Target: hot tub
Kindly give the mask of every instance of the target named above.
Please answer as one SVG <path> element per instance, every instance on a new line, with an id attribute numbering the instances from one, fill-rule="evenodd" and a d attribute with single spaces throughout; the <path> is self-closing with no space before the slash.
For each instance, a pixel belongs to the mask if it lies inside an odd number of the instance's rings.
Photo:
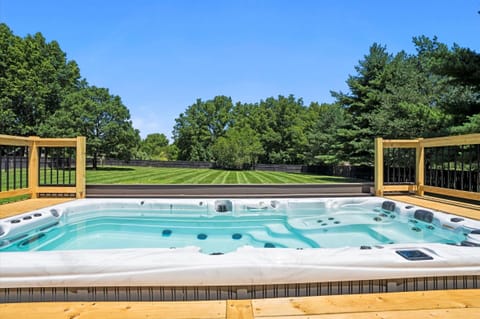
<path id="1" fill-rule="evenodd" d="M 79 200 L 0 220 L 0 288 L 45 287 L 105 287 L 180 286 L 265 285 L 447 276 L 480 276 L 480 222 L 451 214 L 447 214 L 377 197 L 368 198 L 240 199 L 91 199 Z"/>

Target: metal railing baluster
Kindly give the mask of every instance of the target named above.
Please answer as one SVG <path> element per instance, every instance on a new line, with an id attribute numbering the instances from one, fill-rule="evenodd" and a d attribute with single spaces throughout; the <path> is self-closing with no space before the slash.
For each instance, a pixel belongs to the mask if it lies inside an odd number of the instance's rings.
<path id="1" fill-rule="evenodd" d="M 10 147 L 6 147 L 7 150 L 6 155 L 5 169 L 6 173 L 6 189 L 7 191 L 10 190 L 10 169 L 9 164 L 10 160 L 9 155 L 9 151 Z"/>

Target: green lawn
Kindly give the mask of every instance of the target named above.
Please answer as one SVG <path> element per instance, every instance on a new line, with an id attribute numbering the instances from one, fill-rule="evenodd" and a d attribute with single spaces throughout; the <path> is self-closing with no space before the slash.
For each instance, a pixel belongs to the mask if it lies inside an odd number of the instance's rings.
<path id="1" fill-rule="evenodd" d="M 89 184 L 290 184 L 321 183 L 338 183 L 359 182 L 359 180 L 339 177 L 315 175 L 311 174 L 290 173 L 261 171 L 233 171 L 210 169 L 165 168 L 141 167 L 101 167 L 96 170 L 88 169 L 86 183 Z M 0 205 L 28 198 L 30 195 L 23 195 L 4 199 L 0 199 Z M 46 174 L 42 171 L 40 174 L 40 180 L 56 182 L 56 172 L 53 180 L 50 180 L 50 170 Z M 17 187 L 21 179 L 25 188 L 26 185 L 26 175 L 16 177 Z M 6 190 L 5 180 L 5 176 L 3 176 L 2 185 L 2 189 Z M 66 180 L 68 180 L 68 175 L 74 172 L 66 172 Z M 63 181 L 63 172 L 58 179 Z M 9 178 L 13 181 L 13 175 Z M 11 189 L 14 184 L 10 184 Z"/>
<path id="2" fill-rule="evenodd" d="M 163 168 L 143 167 L 102 167 L 95 170 L 87 170 L 86 184 L 91 184 L 293 184 L 316 183 L 335 183 L 358 182 L 357 180 L 339 177 L 325 176 L 309 174 L 257 171 L 232 171 L 212 169 Z"/>

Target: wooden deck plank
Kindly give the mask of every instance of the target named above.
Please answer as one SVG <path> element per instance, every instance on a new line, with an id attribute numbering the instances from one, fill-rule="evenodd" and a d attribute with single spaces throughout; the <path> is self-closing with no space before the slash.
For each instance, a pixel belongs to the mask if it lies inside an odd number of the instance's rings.
<path id="1" fill-rule="evenodd" d="M 227 314 L 226 318 L 231 319 L 253 319 L 253 312 L 251 300 L 228 300 L 227 303 Z"/>
<path id="2" fill-rule="evenodd" d="M 456 308 L 452 309 L 445 309 L 423 310 L 401 311 L 370 312 L 350 313 L 331 314 L 321 315 L 282 316 L 268 317 L 255 317 L 255 319 L 265 319 L 269 318 L 280 319 L 369 319 L 373 318 L 380 319 L 402 319 L 425 318 L 459 319 L 457 318 L 468 319 L 475 319 L 480 318 L 480 308 L 465 308 L 463 309 Z"/>
<path id="3" fill-rule="evenodd" d="M 430 197 L 422 197 L 407 195 L 392 195 L 384 197 L 386 198 L 422 207 L 444 212 L 462 216 L 473 219 L 480 220 L 480 207 L 477 205 L 470 205 L 462 206 L 452 201 L 437 199 Z"/>
<path id="4" fill-rule="evenodd" d="M 50 206 L 55 205 L 69 201 L 76 200 L 72 198 L 39 198 L 37 199 L 29 199 L 21 201 L 0 205 L 0 218 L 10 217 L 16 215 L 43 208 Z"/>
<path id="5" fill-rule="evenodd" d="M 354 319 L 375 318 L 450 318 L 480 318 L 480 289 L 469 289 L 467 290 L 451 290 L 397 293 L 386 293 L 347 295 L 291 298 L 245 300 L 194 301 L 186 302 L 58 302 L 36 303 L 10 303 L 0 304 L 0 318 L 5 319 L 30 318 L 70 319 L 115 318 L 141 319 L 148 318 L 197 319 L 211 318 L 216 319 L 224 318 L 247 319 L 253 318 L 260 319 L 295 319 L 327 319 L 350 318 Z"/>
<path id="6" fill-rule="evenodd" d="M 0 304 L 0 318 L 5 319 L 16 319 L 20 318 L 41 319 L 47 318 L 52 319 L 89 319 L 98 318 L 107 319 L 120 318 L 133 319 L 156 318 L 187 319 L 219 319 L 226 318 L 226 301 L 193 301 L 189 302 L 88 302 L 63 302 L 29 303 Z"/>
<path id="7" fill-rule="evenodd" d="M 324 315 L 329 314 L 376 312 L 431 310 L 465 308 L 480 308 L 480 289 L 469 289 L 467 290 L 425 291 L 420 292 L 382 293 L 328 296 L 316 297 L 288 298 L 253 300 L 252 305 L 255 318 L 263 318 L 276 317 Z"/>

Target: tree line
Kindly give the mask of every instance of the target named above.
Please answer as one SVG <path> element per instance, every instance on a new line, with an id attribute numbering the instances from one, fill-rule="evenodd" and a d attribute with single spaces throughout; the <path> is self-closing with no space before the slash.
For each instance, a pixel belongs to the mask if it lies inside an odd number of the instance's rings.
<path id="1" fill-rule="evenodd" d="M 449 47 L 435 39 L 422 36 L 413 39 L 416 51 L 413 55 L 402 51 L 395 54 L 389 53 L 385 46 L 374 43 L 347 79 L 348 92 L 331 92 L 335 101 L 331 103 L 312 102 L 308 105 L 294 95 L 270 97 L 255 103 L 233 102 L 229 96 L 217 96 L 205 101 L 198 99 L 176 118 L 171 144 L 163 133 L 150 134 L 143 141 L 131 121 L 129 111 L 119 96 L 111 94 L 108 89 L 90 85 L 81 75 L 76 61 L 68 60 L 56 41 L 47 42 L 41 33 L 18 38 L 5 24 L 0 24 L 0 134 L 69 137 L 80 135 L 87 136 L 87 152 L 95 164 L 100 156 L 124 159 L 211 161 L 221 167 L 237 169 L 254 167 L 256 163 L 275 164 L 329 164 L 348 163 L 356 165 L 371 165 L 373 161 L 373 141 L 374 137 L 395 138 L 414 138 L 480 132 L 480 54 L 470 49 L 457 46 Z"/>
<path id="2" fill-rule="evenodd" d="M 245 165 L 253 165 L 257 162 L 280 164 L 331 164 L 348 163 L 356 165 L 373 165 L 374 137 L 394 139 L 404 139 L 480 132 L 480 55 L 474 51 L 455 45 L 451 48 L 435 39 L 421 36 L 413 39 L 416 54 L 408 54 L 404 51 L 394 54 L 389 53 L 385 46 L 374 43 L 355 68 L 355 74 L 348 77 L 347 82 L 350 92 L 331 92 L 336 102 L 327 104 L 314 102 L 306 107 L 301 98 L 279 96 L 248 104 L 238 102 L 234 104 L 229 97 L 219 96 L 207 101 L 198 100 L 176 119 L 174 134 L 179 159 L 190 160 L 216 161 L 222 167 L 239 168 Z"/>

